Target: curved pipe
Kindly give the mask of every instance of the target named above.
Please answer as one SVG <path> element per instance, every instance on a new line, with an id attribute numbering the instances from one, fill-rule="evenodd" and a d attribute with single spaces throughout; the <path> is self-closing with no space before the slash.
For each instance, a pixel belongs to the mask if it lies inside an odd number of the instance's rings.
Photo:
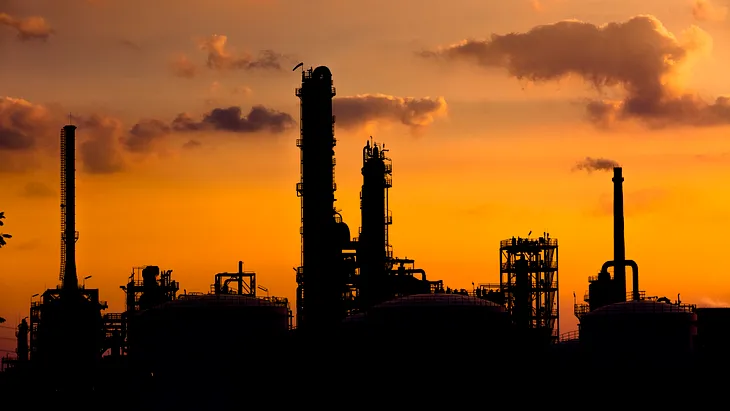
<path id="1" fill-rule="evenodd" d="M 632 294 L 633 300 L 640 300 L 639 289 L 639 277 L 638 264 L 633 260 L 623 260 L 623 267 L 630 266 L 632 269 L 632 287 L 633 289 Z M 608 273 L 608 267 L 616 267 L 616 263 L 613 259 L 605 262 L 602 266 L 601 271 L 603 273 Z M 624 294 L 626 291 L 624 288 Z"/>

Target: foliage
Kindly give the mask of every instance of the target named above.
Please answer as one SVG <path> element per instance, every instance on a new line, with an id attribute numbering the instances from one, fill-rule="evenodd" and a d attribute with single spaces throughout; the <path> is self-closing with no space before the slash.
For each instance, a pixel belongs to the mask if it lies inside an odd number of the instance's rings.
<path id="1" fill-rule="evenodd" d="M 3 233 L 0 232 L 0 248 L 1 248 L 6 245 L 7 245 L 6 240 L 12 238 L 12 235 Z M 0 212 L 0 226 L 4 226 L 4 222 L 1 220 L 6 218 L 5 217 L 4 212 Z"/>

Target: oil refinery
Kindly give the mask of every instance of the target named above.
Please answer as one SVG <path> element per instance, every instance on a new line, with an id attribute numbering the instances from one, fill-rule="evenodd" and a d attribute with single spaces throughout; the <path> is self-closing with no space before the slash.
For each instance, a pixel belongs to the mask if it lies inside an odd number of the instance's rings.
<path id="1" fill-rule="evenodd" d="M 362 150 L 361 226 L 354 235 L 335 207 L 335 118 L 331 105 L 336 92 L 329 68 L 302 69 L 302 85 L 294 91 L 301 108 L 300 135 L 295 144 L 300 150 L 300 178 L 295 191 L 301 202 L 301 262 L 295 270 L 296 300 L 260 295 L 256 272 L 245 271 L 242 261 L 234 271 L 213 274 L 211 288 L 202 292 L 182 292 L 171 270 L 152 265 L 134 267 L 121 288 L 126 295 L 126 311 L 108 314 L 99 290 L 86 288 L 76 272 L 75 175 L 76 126 L 68 124 L 61 129 L 61 261 L 59 286 L 43 291 L 31 305 L 29 315 L 17 326 L 17 352 L 2 359 L 1 385 L 12 392 L 31 385 L 36 392 L 89 393 L 188 393 L 208 386 L 227 391 L 226 381 L 281 384 L 282 374 L 296 374 L 297 385 L 311 383 L 321 374 L 347 375 L 347 385 L 388 369 L 383 381 L 417 378 L 423 369 L 441 374 L 460 359 L 445 360 L 442 353 L 489 365 L 491 370 L 513 368 L 528 381 L 551 367 L 557 369 L 577 365 L 587 371 L 641 365 L 641 369 L 694 371 L 728 362 L 730 308 L 702 308 L 662 296 L 650 296 L 640 288 L 639 263 L 628 258 L 624 240 L 623 169 L 613 169 L 613 259 L 602 264 L 596 276 L 590 276 L 584 302 L 574 301 L 580 330 L 560 333 L 558 240 L 546 232 L 538 237 L 510 237 L 499 242 L 500 264 L 492 283 L 477 284 L 472 290 L 452 289 L 419 268 L 414 260 L 396 257 L 388 236 L 393 217 L 388 202 L 393 172 L 389 149 L 369 138 Z M 478 377 L 490 380 L 505 378 L 503 373 L 496 377 Z M 627 267 L 632 270 L 629 291 Z"/>

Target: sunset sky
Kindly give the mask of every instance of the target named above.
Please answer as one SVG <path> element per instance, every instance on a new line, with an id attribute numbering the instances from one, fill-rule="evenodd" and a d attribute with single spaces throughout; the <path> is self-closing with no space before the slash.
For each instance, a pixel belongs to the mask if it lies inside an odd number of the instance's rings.
<path id="1" fill-rule="evenodd" d="M 714 260 L 724 252 L 725 228 L 730 222 L 730 197 L 724 185 L 730 178 L 730 96 L 730 18 L 726 20 L 728 0 L 694 2 L 687 0 L 453 0 L 445 6 L 422 1 L 246 0 L 0 0 L 0 209 L 7 217 L 1 231 L 14 235 L 0 252 L 0 314 L 11 327 L 28 314 L 30 296 L 58 283 L 60 234 L 58 134 L 70 114 L 78 128 L 78 276 L 100 290 L 112 313 L 124 310 L 123 285 L 134 266 L 155 265 L 172 270 L 187 291 L 208 291 L 216 272 L 235 271 L 239 259 L 272 294 L 294 299 L 296 284 L 292 268 L 300 264 L 300 204 L 294 188 L 299 176 L 298 122 L 300 73 L 291 70 L 300 60 L 307 67 L 329 66 L 337 89 L 337 205 L 354 233 L 359 225 L 362 147 L 370 135 L 388 147 L 394 164 L 391 241 L 397 256 L 411 258 L 433 278 L 455 289 L 499 281 L 499 240 L 547 231 L 559 241 L 561 332 L 576 329 L 572 292 L 582 297 L 588 281 L 612 255 L 611 172 L 579 166 L 588 158 L 609 160 L 624 166 L 627 257 L 639 262 L 642 291 L 704 306 L 730 301 L 730 280 Z M 0 349 L 13 349 L 12 329 L 0 328 Z"/>

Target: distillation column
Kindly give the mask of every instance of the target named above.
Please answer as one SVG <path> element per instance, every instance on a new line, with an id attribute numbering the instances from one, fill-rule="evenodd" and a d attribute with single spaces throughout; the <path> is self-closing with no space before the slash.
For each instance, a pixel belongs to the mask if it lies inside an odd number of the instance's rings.
<path id="1" fill-rule="evenodd" d="M 360 270 L 360 281 L 359 288 L 361 303 L 361 308 L 367 308 L 391 298 L 387 282 L 387 277 L 390 267 L 389 260 L 393 257 L 388 237 L 388 226 L 393 222 L 388 206 L 388 190 L 392 185 L 392 165 L 384 147 L 368 141 L 363 150 L 363 165 L 362 170 L 363 182 L 361 194 L 361 215 L 362 225 L 358 243 L 358 259 Z"/>
<path id="2" fill-rule="evenodd" d="M 302 241 L 301 265 L 297 270 L 297 327 L 301 329 L 317 329 L 334 327 L 340 322 L 343 310 L 343 293 L 344 279 L 339 278 L 337 269 L 340 265 L 341 249 L 336 226 L 334 204 L 335 200 L 334 149 L 336 142 L 334 135 L 334 117 L 332 113 L 332 99 L 336 94 L 330 70 L 325 66 L 302 71 L 302 86 L 295 91 L 301 102 L 300 138 L 296 141 L 301 150 L 301 180 L 297 185 L 297 194 L 301 199 L 301 212 L 302 226 L 300 230 Z"/>

